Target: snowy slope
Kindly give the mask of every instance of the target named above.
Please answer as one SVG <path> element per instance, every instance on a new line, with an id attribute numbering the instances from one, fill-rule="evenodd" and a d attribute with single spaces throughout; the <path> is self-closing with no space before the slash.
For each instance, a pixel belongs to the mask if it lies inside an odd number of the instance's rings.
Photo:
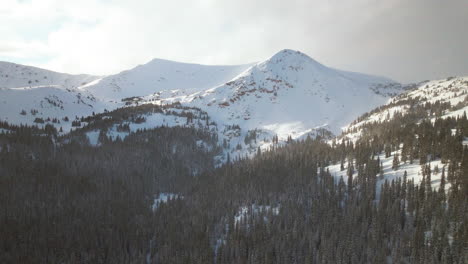
<path id="1" fill-rule="evenodd" d="M 380 122 L 390 119 L 396 114 L 406 114 L 410 107 L 409 100 L 417 102 L 418 105 L 423 105 L 427 102 L 433 103 L 437 102 L 450 104 L 450 109 L 448 109 L 439 117 L 454 117 L 463 115 L 464 112 L 468 112 L 468 77 L 448 77 L 450 78 L 440 80 L 426 81 L 418 84 L 411 90 L 393 98 L 386 104 L 366 115 L 357 119 L 344 128 L 344 132 L 340 138 L 347 138 L 355 141 L 359 138 L 362 132 L 362 127 L 369 123 Z M 434 121 L 438 113 L 430 113 Z"/>
<path id="2" fill-rule="evenodd" d="M 99 112 L 104 110 L 105 106 L 97 100 L 93 95 L 88 92 L 79 90 L 76 88 L 100 78 L 98 76 L 86 75 L 74 75 L 55 72 L 34 67 L 5 62 L 0 62 L 0 119 L 13 124 L 34 124 L 42 126 L 48 123 L 54 124 L 58 128 L 62 127 L 66 131 L 70 130 L 72 120 L 77 116 L 87 116 L 95 112 Z M 61 119 L 68 117 L 70 121 L 66 122 Z M 45 121 L 44 123 L 33 122 L 42 120 L 41 119 Z M 61 120 L 58 122 L 52 122 L 53 119 Z M 46 122 L 49 118 L 51 122 Z"/>
<path id="3" fill-rule="evenodd" d="M 246 130 L 258 128 L 278 134 L 281 140 L 290 135 L 294 138 L 298 138 L 316 128 L 325 127 L 335 133 L 340 132 L 340 128 L 350 122 L 357 116 L 375 107 L 385 103 L 390 99 L 390 95 L 395 95 L 401 92 L 401 86 L 393 81 L 383 78 L 337 70 L 324 66 L 306 55 L 297 51 L 283 50 L 263 62 L 254 65 L 231 81 L 220 86 L 186 96 L 181 96 L 167 99 L 162 101 L 176 101 L 201 108 L 208 112 L 218 123 L 237 124 Z"/>
<path id="4" fill-rule="evenodd" d="M 229 66 L 209 66 L 181 63 L 155 59 L 148 63 L 118 74 L 105 77 L 86 75 L 76 75 L 64 74 L 33 67 L 4 62 L 0 62 L 0 119 L 13 124 L 35 124 L 40 126 L 45 124 L 34 122 L 37 118 L 48 119 L 62 119 L 66 116 L 72 121 L 76 116 L 81 117 L 104 111 L 104 109 L 111 110 L 125 105 L 122 99 L 129 97 L 134 97 L 146 95 L 159 91 L 164 91 L 171 96 L 178 91 L 191 93 L 218 85 L 230 80 L 249 67 L 251 65 Z M 71 124 L 62 122 L 58 123 L 50 123 L 67 131 L 71 128 Z"/>
<path id="5" fill-rule="evenodd" d="M 86 75 L 74 75 L 55 72 L 35 67 L 0 61 L 0 89 L 5 88 L 29 88 L 52 87 L 67 89 L 73 89 L 93 81 L 99 78 L 98 76 Z"/>
<path id="6" fill-rule="evenodd" d="M 414 85 L 412 89 L 393 98 L 386 104 L 357 119 L 347 126 L 343 134 L 336 138 L 340 142 L 343 138 L 355 142 L 364 135 L 366 135 L 366 125 L 383 122 L 390 120 L 397 114 L 405 115 L 412 110 L 410 108 L 411 104 L 424 105 L 429 102 L 433 104 L 437 102 L 441 104 L 447 104 L 446 109 L 440 113 L 429 111 L 425 114 L 430 120 L 434 121 L 438 117 L 442 118 L 463 116 L 464 112 L 468 112 L 468 77 L 452 77 L 441 80 L 427 81 Z M 384 153 L 378 155 L 382 162 L 384 174 L 377 183 L 377 191 L 379 191 L 385 180 L 390 181 L 398 178 L 402 178 L 406 170 L 408 179 L 413 179 L 416 184 L 420 184 L 422 180 L 422 168 L 417 159 L 412 163 L 403 163 L 396 169 L 392 169 L 393 163 L 393 156 L 397 153 L 401 155 L 401 149 L 392 152 L 390 157 L 386 158 Z M 431 184 L 433 188 L 438 188 L 440 184 L 441 174 L 440 172 L 446 164 L 441 163 L 440 159 L 430 161 L 432 176 Z M 339 163 L 326 167 L 337 180 L 341 177 L 347 182 L 347 168 L 340 170 L 341 165 Z M 464 139 L 463 144 L 468 146 L 468 139 Z M 447 184 L 446 189 L 450 188 Z"/>
<path id="7" fill-rule="evenodd" d="M 139 96 L 144 96 L 154 94 L 158 92 L 167 91 L 171 90 L 171 95 L 177 91 L 187 94 L 207 89 L 223 84 L 247 69 L 251 65 L 223 66 L 211 66 L 176 62 L 159 59 L 154 59 L 148 63 L 120 73 L 115 75 L 108 76 L 100 80 L 85 86 L 81 88 L 88 90 L 98 98 L 104 101 L 120 101 L 125 98 Z"/>
<path id="8" fill-rule="evenodd" d="M 148 63 L 118 74 L 105 77 L 86 75 L 74 75 L 59 73 L 38 68 L 0 61 L 0 119 L 13 124 L 27 124 L 46 125 L 41 123 L 35 123 L 36 118 L 49 119 L 63 119 L 66 115 L 72 121 L 76 116 L 81 117 L 104 111 L 104 109 L 111 110 L 125 105 L 122 99 L 129 97 L 134 97 L 147 95 L 162 91 L 171 96 L 178 91 L 189 94 L 201 90 L 210 88 L 226 82 L 247 69 L 251 65 L 227 66 L 209 66 L 181 63 L 155 59 Z M 63 127 L 64 131 L 68 131 L 71 125 L 62 123 L 51 123 L 58 128 Z"/>
<path id="9" fill-rule="evenodd" d="M 42 126 L 48 123 L 55 125 L 58 128 L 62 127 L 63 131 L 69 131 L 71 124 L 75 117 L 88 116 L 95 112 L 102 112 L 107 107 L 95 99 L 91 94 L 73 89 L 64 90 L 59 88 L 46 86 L 46 87 L 35 88 L 31 89 L 27 88 L 20 88 L 0 89 L 0 119 L 13 124 L 34 124 Z M 33 122 L 38 118 L 46 121 L 43 123 Z M 67 122 L 63 120 L 66 116 L 70 120 Z M 61 122 L 52 122 L 54 118 Z M 52 120 L 47 122 L 48 119 Z"/>
<path id="10" fill-rule="evenodd" d="M 383 177 L 378 177 L 376 188 L 377 194 L 379 194 L 382 186 L 386 181 L 390 182 L 393 180 L 395 181 L 399 178 L 403 179 L 406 171 L 408 180 L 414 180 L 414 184 L 421 184 L 423 179 L 422 172 L 422 168 L 417 159 L 412 164 L 408 163 L 403 163 L 397 168 L 393 169 L 393 156 L 398 153 L 401 156 L 401 150 L 392 152 L 390 157 L 386 158 L 384 153 L 375 156 L 375 159 L 379 158 L 381 160 L 382 164 Z M 431 187 L 437 189 L 440 185 L 442 173 L 441 172 L 445 165 L 439 159 L 430 162 L 429 164 L 431 168 Z M 348 182 L 347 165 L 345 165 L 344 170 L 340 170 L 341 165 L 340 163 L 326 167 L 325 170 L 328 170 L 337 182 L 341 176 L 346 184 Z M 356 177 L 360 174 L 356 171 L 353 177 Z M 450 185 L 446 185 L 446 190 L 449 190 Z M 346 160 L 345 164 L 348 164 Z"/>

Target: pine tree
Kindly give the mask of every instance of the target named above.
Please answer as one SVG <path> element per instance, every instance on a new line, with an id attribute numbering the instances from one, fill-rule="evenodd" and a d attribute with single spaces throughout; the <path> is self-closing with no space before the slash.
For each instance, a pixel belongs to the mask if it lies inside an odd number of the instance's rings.
<path id="1" fill-rule="evenodd" d="M 401 152 L 401 161 L 404 163 L 406 163 L 408 159 L 408 154 L 409 150 L 407 144 L 404 144 Z"/>
<path id="2" fill-rule="evenodd" d="M 347 174 L 348 178 L 348 193 L 351 194 L 353 187 L 353 179 L 354 169 L 353 162 L 351 161 L 349 161 L 348 164 Z"/>
<path id="3" fill-rule="evenodd" d="M 399 155 L 397 152 L 394 156 L 394 158 L 392 164 L 392 169 L 394 170 L 398 170 L 400 161 L 399 160 Z"/>
<path id="4" fill-rule="evenodd" d="M 383 179 L 384 177 L 384 175 L 383 162 L 380 162 L 379 175 L 380 179 Z"/>
<path id="5" fill-rule="evenodd" d="M 426 189 L 428 190 L 432 190 L 432 186 L 431 171 L 431 165 L 429 164 L 424 167 L 426 172 L 425 171 L 426 180 L 425 185 L 426 183 Z"/>
<path id="6" fill-rule="evenodd" d="M 391 150 L 392 152 L 390 144 L 386 144 L 385 147 L 385 158 L 389 158 L 391 155 Z"/>

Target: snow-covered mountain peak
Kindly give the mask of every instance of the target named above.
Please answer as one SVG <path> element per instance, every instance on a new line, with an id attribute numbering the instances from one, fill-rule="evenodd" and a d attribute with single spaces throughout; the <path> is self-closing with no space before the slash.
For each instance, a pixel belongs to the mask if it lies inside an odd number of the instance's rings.
<path id="1" fill-rule="evenodd" d="M 325 66 L 321 64 L 306 54 L 299 51 L 288 49 L 284 49 L 276 53 L 264 62 L 262 63 L 272 65 L 276 64 L 291 65 L 291 66 L 308 64 L 313 64 L 319 67 L 325 67 Z"/>
<path id="2" fill-rule="evenodd" d="M 290 137 L 299 138 L 317 129 L 328 129 L 335 133 L 339 133 L 341 127 L 352 121 L 354 117 L 388 101 L 389 97 L 388 93 L 379 92 L 388 86 L 393 87 L 392 91 L 398 94 L 400 85 L 385 78 L 336 70 L 323 65 L 301 52 L 290 50 L 282 50 L 264 61 L 254 65 L 232 80 L 222 85 L 186 96 L 175 96 L 162 99 L 162 103 L 178 102 L 203 109 L 219 124 L 237 125 L 246 130 L 260 129 L 271 135 L 278 135 L 280 140 Z"/>
<path id="3" fill-rule="evenodd" d="M 301 52 L 288 49 L 285 49 L 278 52 L 271 57 L 264 61 L 259 63 L 252 67 L 252 71 L 256 71 L 255 70 L 275 76 L 279 76 L 296 75 L 302 72 L 306 72 L 306 74 L 326 74 L 328 68 L 318 62 L 307 55 Z"/>

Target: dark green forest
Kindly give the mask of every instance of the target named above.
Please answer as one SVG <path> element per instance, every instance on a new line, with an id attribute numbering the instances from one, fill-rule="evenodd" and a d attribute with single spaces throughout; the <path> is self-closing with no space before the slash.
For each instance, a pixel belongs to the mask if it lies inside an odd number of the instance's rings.
<path id="1" fill-rule="evenodd" d="M 468 134 L 468 121 L 466 114 L 457 118 L 438 118 L 437 110 L 449 107 L 438 104 L 415 105 L 407 115 L 398 115 L 384 122 L 367 124 L 362 137 L 356 142 L 338 140 L 330 144 L 320 137 L 279 144 L 251 158 L 235 158 L 221 167 L 214 167 L 213 158 L 221 152 L 211 131 L 185 127 L 163 127 L 131 133 L 123 139 L 111 140 L 102 132 L 99 146 L 89 146 L 84 132 L 92 128 L 105 128 L 108 124 L 98 115 L 87 119 L 88 126 L 61 137 L 53 127 L 14 126 L 2 121 L 0 127 L 9 130 L 0 135 L 0 263 L 237 263 L 241 264 L 260 263 L 468 263 L 468 147 L 462 144 Z M 417 160 L 421 164 L 423 175 L 421 183 L 403 177 L 398 180 L 384 183 L 379 194 L 376 187 L 381 168 L 376 155 L 383 153 L 390 155 L 397 149 L 402 152 L 396 163 L 411 163 Z M 431 188 L 431 169 L 423 169 L 436 158 L 442 160 L 440 188 Z M 325 167 L 340 163 L 349 176 L 347 182 L 333 177 Z M 163 192 L 176 193 L 180 196 L 160 205 L 156 210 L 151 210 L 154 198 Z M 115 117 L 137 119 L 143 108 L 132 109 L 109 113 Z M 241 207 L 249 208 L 245 217 L 236 218 Z M 198 139 L 214 147 L 210 149 L 198 147 Z"/>

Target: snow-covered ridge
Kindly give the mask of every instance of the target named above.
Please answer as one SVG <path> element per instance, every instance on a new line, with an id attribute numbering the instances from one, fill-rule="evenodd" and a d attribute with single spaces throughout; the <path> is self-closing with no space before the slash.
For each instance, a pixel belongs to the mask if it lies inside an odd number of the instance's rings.
<path id="1" fill-rule="evenodd" d="M 157 94 L 158 92 L 178 90 L 188 94 L 220 85 L 230 80 L 250 67 L 250 64 L 229 66 L 214 66 L 176 62 L 159 59 L 155 59 L 145 64 L 138 66 L 132 69 L 113 75 L 104 78 L 95 84 L 82 87 L 92 93 L 97 97 L 105 101 L 119 101 L 124 98 L 136 96 L 144 96 Z"/>
<path id="2" fill-rule="evenodd" d="M 86 84 L 100 78 L 99 76 L 88 75 L 84 74 L 78 75 L 73 75 L 64 73 L 60 73 L 35 67 L 0 61 L 0 89 L 5 88 L 16 88 L 31 89 L 45 87 L 51 87 L 67 89 L 72 89 Z"/>
<path id="3" fill-rule="evenodd" d="M 92 82 L 100 78 L 99 76 L 85 75 L 86 74 L 74 75 L 56 72 L 29 66 L 6 62 L 0 62 L 0 119 L 13 124 L 44 124 L 49 123 L 68 131 L 71 126 L 71 122 L 64 122 L 64 119 L 73 119 L 76 115 L 80 116 L 87 115 L 104 110 L 105 106 L 100 103 L 93 95 L 86 91 L 79 90 L 78 87 Z"/>
<path id="4" fill-rule="evenodd" d="M 464 112 L 468 111 L 468 77 L 450 77 L 445 79 L 421 82 L 421 83 L 414 85 L 412 89 L 393 98 L 386 104 L 358 118 L 343 129 L 344 133 L 341 137 L 349 138 L 355 141 L 360 137 L 363 127 L 368 124 L 381 122 L 392 119 L 396 115 L 404 115 L 408 113 L 412 104 L 423 105 L 427 103 L 433 104 L 438 102 L 441 106 L 445 104 L 447 109 L 442 112 L 429 112 L 428 115 L 433 121 L 437 117 L 444 118 L 461 116 Z"/>

